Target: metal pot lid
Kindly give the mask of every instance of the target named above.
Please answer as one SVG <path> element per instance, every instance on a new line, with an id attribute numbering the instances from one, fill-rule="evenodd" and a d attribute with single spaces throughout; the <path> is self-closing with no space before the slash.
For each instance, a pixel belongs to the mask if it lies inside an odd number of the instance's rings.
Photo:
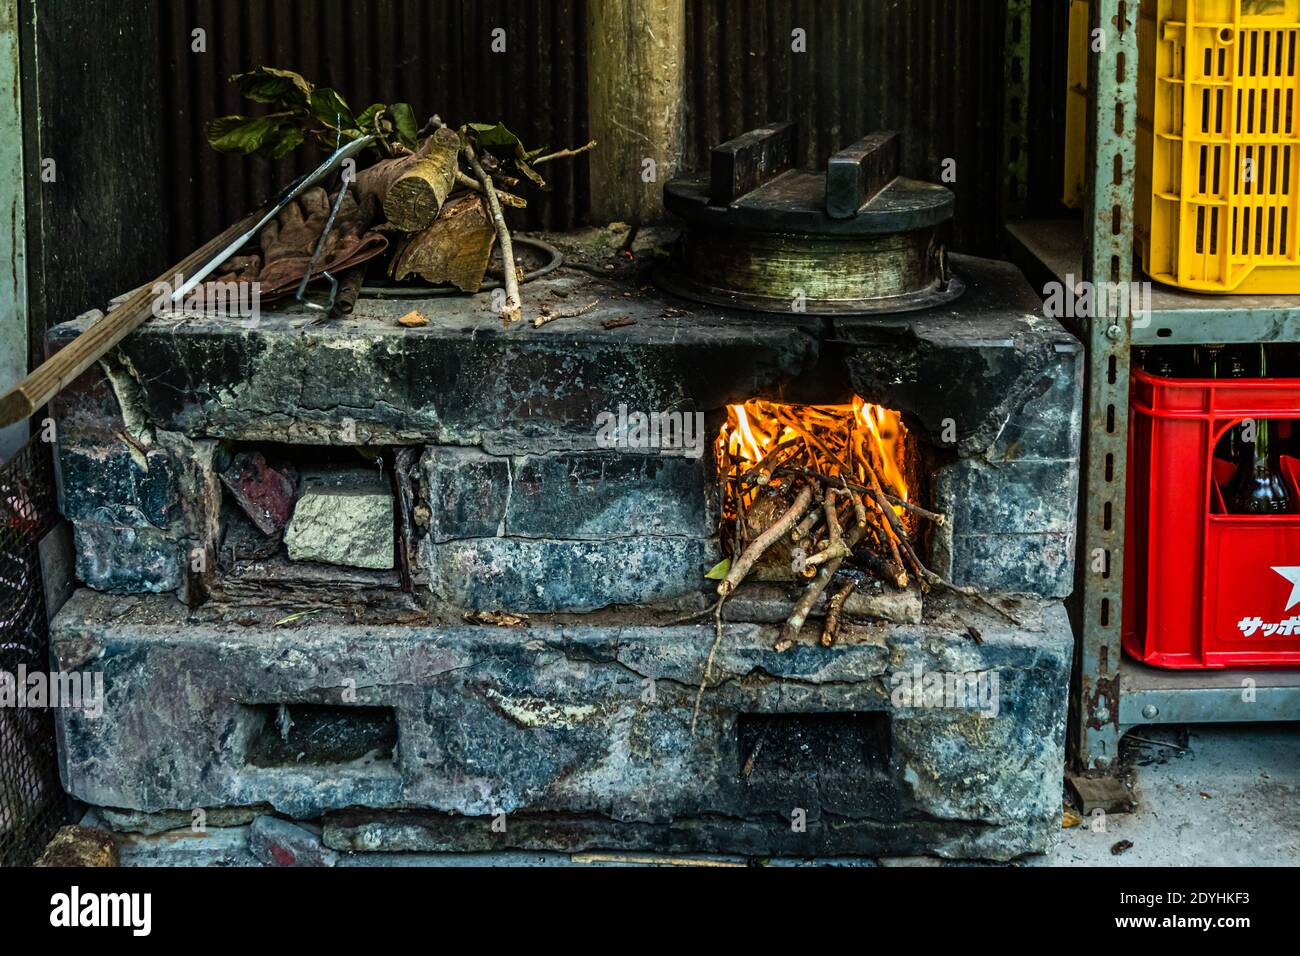
<path id="1" fill-rule="evenodd" d="M 674 179 L 664 187 L 664 205 L 689 223 L 715 227 L 819 236 L 879 235 L 940 226 L 952 218 L 955 196 L 943 186 L 898 176 L 899 138 L 896 132 L 875 132 L 831 157 L 824 172 L 793 168 L 796 151 L 796 128 L 794 123 L 775 123 L 748 132 L 712 150 L 710 175 Z"/>
<path id="2" fill-rule="evenodd" d="M 795 124 L 779 123 L 753 130 L 712 149 L 709 175 L 674 179 L 664 187 L 664 205 L 688 223 L 673 262 L 658 271 L 657 280 L 667 291 L 699 302 L 773 313 L 795 311 L 829 315 L 876 315 L 930 308 L 953 300 L 965 286 L 947 272 L 943 228 L 952 218 L 955 196 L 945 187 L 898 176 L 899 140 L 897 132 L 875 132 L 831 157 L 823 173 L 793 168 L 797 148 Z"/>

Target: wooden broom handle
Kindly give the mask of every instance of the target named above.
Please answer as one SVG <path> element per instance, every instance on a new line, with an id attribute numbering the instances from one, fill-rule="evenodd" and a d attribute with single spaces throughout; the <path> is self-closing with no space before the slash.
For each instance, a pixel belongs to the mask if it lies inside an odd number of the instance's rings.
<path id="1" fill-rule="evenodd" d="M 170 285 L 176 275 L 188 276 L 211 259 L 236 238 L 256 225 L 263 216 L 263 211 L 258 211 L 241 220 L 188 256 L 157 279 L 133 293 L 116 309 L 95 322 L 75 340 L 48 359 L 0 398 L 0 427 L 5 427 L 30 418 L 70 383 L 106 354 L 124 338 L 150 318 L 156 295 L 152 289 L 161 282 Z"/>

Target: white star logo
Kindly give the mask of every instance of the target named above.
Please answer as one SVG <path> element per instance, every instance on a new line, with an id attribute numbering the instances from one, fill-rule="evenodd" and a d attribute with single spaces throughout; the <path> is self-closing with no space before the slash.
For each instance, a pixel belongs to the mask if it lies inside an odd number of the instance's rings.
<path id="1" fill-rule="evenodd" d="M 1285 611 L 1288 611 L 1300 602 L 1300 567 L 1272 567 L 1271 569 L 1286 579 L 1291 583 L 1292 588 Z"/>

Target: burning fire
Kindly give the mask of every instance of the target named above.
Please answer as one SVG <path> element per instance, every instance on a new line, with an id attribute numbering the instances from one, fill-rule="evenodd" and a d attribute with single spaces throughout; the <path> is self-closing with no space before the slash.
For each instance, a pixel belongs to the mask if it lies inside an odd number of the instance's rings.
<path id="1" fill-rule="evenodd" d="M 805 470 L 829 477 L 845 477 L 849 482 L 865 486 L 870 484 L 869 470 L 874 471 L 886 495 L 908 502 L 909 488 L 903 470 L 907 431 L 899 412 L 855 398 L 851 405 L 796 405 L 757 400 L 728 406 L 727 421 L 720 431 L 717 448 L 720 473 L 726 485 L 724 519 L 733 520 L 755 501 L 763 487 Z M 743 484 L 739 479 L 760 466 L 765 474 Z M 901 519 L 906 516 L 901 504 L 892 506 Z"/>

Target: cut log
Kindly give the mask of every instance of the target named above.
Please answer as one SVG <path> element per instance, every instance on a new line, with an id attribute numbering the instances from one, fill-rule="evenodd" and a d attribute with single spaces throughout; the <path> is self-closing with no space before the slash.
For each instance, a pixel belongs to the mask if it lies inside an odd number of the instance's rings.
<path id="1" fill-rule="evenodd" d="M 496 235 L 485 208 L 485 199 L 475 194 L 464 194 L 447 204 L 439 219 L 431 226 L 406 240 L 399 248 L 391 268 L 391 276 L 399 281 L 415 274 L 434 284 L 450 282 L 465 292 L 477 292 L 482 283 Z"/>
<path id="2" fill-rule="evenodd" d="M 383 208 L 388 221 L 397 228 L 409 232 L 416 232 L 425 229 L 435 221 L 446 199 L 456 184 L 460 143 L 458 135 L 452 130 L 444 127 L 425 140 L 412 163 L 393 180 L 383 199 Z"/>

